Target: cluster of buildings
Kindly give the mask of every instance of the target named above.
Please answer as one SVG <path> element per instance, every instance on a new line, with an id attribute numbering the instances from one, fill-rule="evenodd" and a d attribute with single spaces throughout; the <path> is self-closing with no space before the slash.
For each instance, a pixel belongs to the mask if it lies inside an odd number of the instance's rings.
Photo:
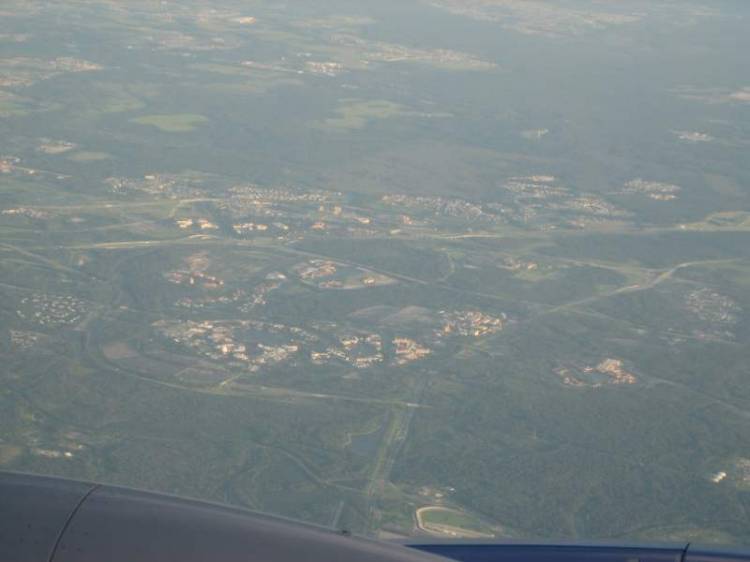
<path id="1" fill-rule="evenodd" d="M 328 225 L 315 211 L 324 208 L 327 203 L 340 199 L 341 193 L 318 190 L 302 191 L 284 187 L 261 187 L 254 185 L 242 185 L 233 187 L 228 190 L 229 196 L 217 206 L 232 221 L 233 230 L 237 235 L 260 234 L 269 234 L 286 240 L 291 236 L 299 236 L 306 231 L 328 231 Z"/>
<path id="2" fill-rule="evenodd" d="M 736 324 L 738 320 L 738 316 L 742 311 L 741 307 L 730 297 L 720 294 L 708 288 L 703 288 L 688 293 L 686 297 L 686 304 L 688 309 L 702 320 L 709 323 L 727 325 Z"/>
<path id="3" fill-rule="evenodd" d="M 85 302 L 73 296 L 65 296 L 41 294 L 37 294 L 22 298 L 20 302 L 22 308 L 17 311 L 17 315 L 24 320 L 32 321 L 40 325 L 50 327 L 56 327 L 76 324 L 82 320 L 88 308 Z"/>
<path id="4" fill-rule="evenodd" d="M 745 486 L 750 486 L 750 459 L 741 457 L 737 460 L 735 464 L 735 468 L 737 472 L 737 477 L 740 483 Z"/>
<path id="5" fill-rule="evenodd" d="M 182 229 L 194 228 L 198 228 L 201 230 L 215 230 L 219 228 L 216 224 L 207 219 L 203 218 L 186 218 L 184 219 L 178 219 L 175 221 L 178 227 Z"/>
<path id="6" fill-rule="evenodd" d="M 459 68 L 465 70 L 489 70 L 496 67 L 494 63 L 482 60 L 466 53 L 445 49 L 423 49 L 413 48 L 402 45 L 378 41 L 370 41 L 354 35 L 340 33 L 332 36 L 332 41 L 349 49 L 361 52 L 362 63 L 366 64 L 371 61 L 376 62 L 418 62 L 450 68 Z"/>
<path id="7" fill-rule="evenodd" d="M 138 192 L 172 198 L 185 197 L 198 197 L 206 195 L 199 179 L 184 175 L 172 174 L 148 174 L 141 178 L 110 177 L 104 181 L 113 193 L 121 193 Z"/>
<path id="8" fill-rule="evenodd" d="M 98 64 L 83 60 L 70 57 L 59 57 L 49 61 L 49 68 L 55 71 L 64 72 L 85 72 L 101 70 L 102 66 Z"/>
<path id="9" fill-rule="evenodd" d="M 612 204 L 599 197 L 591 195 L 583 195 L 585 196 L 573 197 L 562 202 L 551 204 L 548 208 L 552 210 L 560 211 L 575 211 L 583 213 L 587 215 L 594 215 L 611 217 L 624 215 L 624 213 Z"/>
<path id="10" fill-rule="evenodd" d="M 314 364 L 323 365 L 335 359 L 343 361 L 359 369 L 368 368 L 384 361 L 382 337 L 377 334 L 355 335 L 351 334 L 339 337 L 338 344 L 327 347 L 324 351 L 311 351 L 310 359 Z"/>
<path id="11" fill-rule="evenodd" d="M 747 489 L 750 484 L 750 459 L 742 457 L 738 457 L 734 462 L 734 466 L 728 472 L 724 470 L 713 473 L 709 475 L 709 480 L 715 484 L 718 484 L 724 481 L 729 477 L 735 485 L 742 489 Z"/>
<path id="12" fill-rule="evenodd" d="M 521 136 L 525 139 L 530 140 L 538 140 L 549 134 L 549 129 L 543 128 L 539 129 L 531 129 L 525 130 L 521 132 Z"/>
<path id="13" fill-rule="evenodd" d="M 0 156 L 0 174 L 11 174 L 17 176 L 31 176 L 40 175 L 50 177 L 59 180 L 69 179 L 71 176 L 29 167 L 20 165 L 22 161 L 20 158 L 13 156 Z M 2 101 L 1 96 L 1 91 L 0 94 L 0 101 Z"/>
<path id="14" fill-rule="evenodd" d="M 0 215 L 13 216 L 22 216 L 28 218 L 41 220 L 49 218 L 49 213 L 28 207 L 19 207 L 17 208 L 7 209 L 0 211 Z"/>
<path id="15" fill-rule="evenodd" d="M 337 266 L 335 262 L 328 260 L 314 259 L 295 266 L 294 270 L 301 279 L 306 280 L 313 280 L 334 275 L 337 271 Z"/>
<path id="16" fill-rule="evenodd" d="M 520 197 L 528 199 L 545 199 L 549 197 L 566 197 L 570 192 L 565 188 L 553 184 L 556 180 L 555 176 L 543 175 L 531 175 L 533 176 L 516 177 L 512 177 L 503 185 L 503 189 Z"/>
<path id="17" fill-rule="evenodd" d="M 730 297 L 718 293 L 708 288 L 702 288 L 688 293 L 685 298 L 686 308 L 699 320 L 704 324 L 693 331 L 693 335 L 700 339 L 708 340 L 727 339 L 731 340 L 735 338 L 733 327 L 738 323 L 742 308 Z"/>
<path id="18" fill-rule="evenodd" d="M 358 285 L 365 287 L 369 287 L 377 285 L 379 282 L 379 278 L 372 275 L 365 275 L 355 281 L 358 284 L 353 284 L 351 280 L 346 283 L 339 280 L 331 280 L 323 281 L 318 284 L 318 287 L 322 289 L 335 289 L 354 288 Z"/>
<path id="19" fill-rule="evenodd" d="M 318 259 L 314 259 L 295 265 L 294 270 L 302 281 L 315 282 L 318 288 L 325 289 L 355 289 L 390 284 L 396 281 L 393 278 L 362 268 L 334 262 L 330 260 Z M 336 274 L 335 280 L 330 278 Z"/>
<path id="20" fill-rule="evenodd" d="M 159 30 L 156 35 L 149 36 L 149 40 L 156 44 L 161 49 L 200 52 L 234 49 L 239 47 L 241 43 L 238 39 L 226 36 L 218 37 L 208 37 L 190 34 L 175 30 Z"/>
<path id="21" fill-rule="evenodd" d="M 513 271 L 520 271 L 524 270 L 529 271 L 534 271 L 539 268 L 539 264 L 535 262 L 518 259 L 516 258 L 509 257 L 502 260 L 502 266 Z"/>
<path id="22" fill-rule="evenodd" d="M 31 349 L 43 337 L 42 334 L 34 332 L 22 330 L 10 330 L 10 343 L 13 349 L 17 351 L 25 351 Z"/>
<path id="23" fill-rule="evenodd" d="M 569 189 L 556 184 L 557 177 L 545 175 L 526 176 L 510 178 L 502 187 L 511 195 L 512 205 L 505 210 L 511 219 L 529 222 L 541 216 L 543 221 L 545 212 L 573 211 L 587 215 L 618 216 L 624 214 L 616 207 L 598 196 L 589 193 L 578 195 L 573 194 Z M 578 226 L 585 223 L 573 218 L 569 223 Z"/>
<path id="24" fill-rule="evenodd" d="M 234 303 L 242 299 L 246 296 L 245 292 L 240 289 L 236 289 L 229 294 L 225 294 L 197 297 L 185 297 L 181 298 L 175 302 L 175 305 L 184 308 L 194 310 L 203 309 L 215 305 Z"/>
<path id="25" fill-rule="evenodd" d="M 31 452 L 36 455 L 39 456 L 52 459 L 70 459 L 74 457 L 74 453 L 70 451 L 62 451 L 50 449 L 38 448 L 34 448 Z"/>
<path id="26" fill-rule="evenodd" d="M 267 232 L 269 229 L 269 225 L 265 223 L 246 222 L 244 223 L 238 223 L 233 225 L 233 230 L 236 234 L 240 235 L 255 232 Z M 288 226 L 282 223 L 276 223 L 279 225 L 285 230 L 289 230 Z"/>
<path id="27" fill-rule="evenodd" d="M 595 366 L 588 366 L 581 368 L 560 368 L 555 371 L 566 386 L 577 387 L 599 388 L 609 385 L 631 385 L 637 383 L 637 377 L 633 374 L 625 369 L 623 361 L 618 359 L 611 358 L 607 358 Z"/>
<path id="28" fill-rule="evenodd" d="M 339 337 L 337 343 L 328 347 L 324 350 L 314 350 L 310 352 L 310 359 L 313 364 L 323 365 L 335 360 L 343 361 L 359 369 L 366 369 L 384 361 L 384 346 L 382 336 L 371 333 L 362 335 L 351 334 Z M 396 337 L 391 340 L 393 355 L 393 364 L 402 365 L 419 360 L 432 353 L 431 349 L 410 338 L 404 337 Z"/>
<path id="29" fill-rule="evenodd" d="M 216 289 L 220 288 L 224 285 L 224 281 L 217 277 L 198 271 L 175 270 L 164 274 L 164 277 L 171 283 L 198 287 L 206 289 Z"/>
<path id="30" fill-rule="evenodd" d="M 338 335 L 330 342 L 330 331 L 338 332 L 337 326 L 318 327 L 312 333 L 296 327 L 247 320 L 243 321 L 193 321 L 156 324 L 159 331 L 177 343 L 183 344 L 214 360 L 242 362 L 252 371 L 264 364 L 283 362 L 303 352 L 313 364 L 324 365 L 333 362 L 341 362 L 359 369 L 366 369 L 389 360 L 395 365 L 403 365 L 420 360 L 433 353 L 429 342 L 421 342 L 407 336 L 397 336 L 386 342 L 381 334 L 369 332 L 352 332 Z M 505 315 L 495 316 L 476 310 L 441 311 L 434 316 L 436 325 L 432 332 L 432 342 L 438 344 L 447 338 L 456 337 L 480 338 L 502 330 L 507 319 Z M 287 280 L 287 276 L 278 270 L 267 275 L 265 280 L 256 286 L 250 295 L 238 288 L 233 294 L 210 298 L 191 299 L 183 304 L 193 309 L 209 304 L 234 302 L 238 311 L 248 314 L 259 306 L 265 305 L 268 294 L 282 286 Z M 206 257 L 200 253 L 190 257 L 189 268 L 168 273 L 167 277 L 171 282 L 220 288 L 222 281 L 206 273 Z M 295 270 L 302 279 L 317 279 L 339 273 L 336 263 L 329 260 L 315 259 L 295 266 Z M 380 280 L 365 273 L 361 281 L 363 286 L 378 284 Z M 344 287 L 343 282 L 329 280 L 322 283 L 337 283 L 336 287 Z"/>
<path id="31" fill-rule="evenodd" d="M 340 192 L 324 190 L 302 190 L 284 186 L 264 187 L 252 184 L 232 186 L 226 192 L 227 196 L 216 204 L 217 208 L 232 226 L 234 233 L 239 236 L 267 235 L 282 240 L 302 239 L 306 234 L 319 233 L 366 238 L 384 234 L 399 235 L 404 227 L 437 226 L 438 219 L 454 219 L 464 222 L 468 228 L 514 223 L 537 227 L 544 230 L 562 227 L 585 228 L 600 222 L 627 216 L 625 212 L 597 195 L 587 193 L 579 194 L 559 185 L 555 176 L 537 174 L 512 177 L 503 183 L 498 201 L 480 203 L 451 197 L 386 194 L 379 199 L 381 204 L 401 211 L 395 215 L 381 211 L 377 223 L 372 216 L 346 208 L 342 203 L 343 196 Z M 205 181 L 192 175 L 150 174 L 140 178 L 107 178 L 107 183 L 114 192 L 137 191 L 174 198 L 205 196 Z M 625 192 L 642 192 L 653 198 L 666 200 L 676 196 L 678 186 L 634 180 L 625 185 Z M 184 218 L 176 222 L 182 228 L 197 228 L 202 231 L 218 229 L 218 225 L 208 219 Z M 19 163 L 10 159 L 0 160 L 0 172 L 16 169 Z"/>
<path id="32" fill-rule="evenodd" d="M 365 68 L 373 62 L 381 62 L 390 63 L 412 61 L 450 68 L 458 68 L 466 70 L 487 70 L 495 67 L 494 63 L 479 59 L 466 53 L 445 49 L 418 49 L 396 44 L 367 40 L 350 34 L 336 33 L 330 37 L 335 45 L 345 48 L 348 53 L 353 53 L 357 60 L 345 63 L 337 61 L 316 61 L 308 60 L 301 64 L 299 60 L 290 60 L 284 57 L 274 62 L 262 62 L 250 60 L 243 61 L 242 65 L 252 69 L 270 72 L 302 75 L 306 73 L 331 77 L 337 76 L 351 68 Z M 311 57 L 313 53 L 301 52 L 296 55 L 302 59 Z"/>
<path id="33" fill-rule="evenodd" d="M 441 312 L 443 323 L 442 327 L 437 335 L 457 335 L 467 337 L 480 337 L 501 331 L 503 328 L 504 318 L 499 318 L 477 311 L 459 311 L 457 312 Z"/>
<path id="34" fill-rule="evenodd" d="M 712 136 L 705 133 L 690 131 L 674 131 L 675 135 L 677 136 L 679 140 L 691 142 L 695 143 L 704 142 L 711 142 L 716 139 Z"/>
<path id="35" fill-rule="evenodd" d="M 510 203 L 499 207 L 491 203 L 487 208 L 499 210 L 507 219 L 525 224 L 537 224 L 543 230 L 564 226 L 578 228 L 584 228 L 591 224 L 590 217 L 621 217 L 625 213 L 599 196 L 591 194 L 576 195 L 568 189 L 557 184 L 554 176 L 544 174 L 510 178 L 503 186 L 505 192 L 510 195 Z M 580 214 L 571 218 L 560 214 L 562 212 Z"/>
<path id="36" fill-rule="evenodd" d="M 205 308 L 212 305 L 218 305 L 234 303 L 237 310 L 246 314 L 259 306 L 265 305 L 267 297 L 271 292 L 279 288 L 287 279 L 286 275 L 280 272 L 272 272 L 267 275 L 264 281 L 255 286 L 250 294 L 240 288 L 236 288 L 229 292 L 197 296 L 185 296 L 175 302 L 176 306 L 195 310 Z M 177 284 L 212 290 L 220 289 L 225 287 L 225 281 L 215 276 L 206 273 L 205 264 L 195 263 L 193 267 L 168 272 L 163 275 L 170 282 Z"/>
<path id="37" fill-rule="evenodd" d="M 469 221 L 483 220 L 495 222 L 499 220 L 495 214 L 486 212 L 482 205 L 474 203 L 461 199 L 436 196 L 414 196 L 402 194 L 386 194 L 380 200 L 386 205 L 403 209 L 408 208 L 427 212 L 437 216 L 457 218 Z M 402 218 L 402 223 L 407 224 L 412 221 L 411 217 L 407 217 L 406 221 Z"/>
<path id="38" fill-rule="evenodd" d="M 325 203 L 334 198 L 342 198 L 341 192 L 335 192 L 319 190 L 306 190 L 304 191 L 286 187 L 263 187 L 251 184 L 233 186 L 229 191 L 231 195 L 250 199 L 262 204 L 299 202 L 314 203 Z"/>
<path id="39" fill-rule="evenodd" d="M 45 80 L 64 73 L 94 71 L 103 69 L 100 65 L 87 61 L 70 57 L 60 57 L 53 59 L 41 59 L 30 57 L 12 57 L 3 59 L 0 63 L 0 87 L 22 87 L 31 85 L 39 81 Z"/>
<path id="40" fill-rule="evenodd" d="M 396 365 L 402 365 L 422 359 L 432 352 L 429 348 L 420 344 L 411 338 L 403 337 L 395 337 L 392 342 L 394 347 L 395 361 Z"/>
<path id="41" fill-rule="evenodd" d="M 608 358 L 601 362 L 594 368 L 588 367 L 584 369 L 584 372 L 596 371 L 610 376 L 610 384 L 635 384 L 637 381 L 635 375 L 625 370 L 623 360 Z"/>
<path id="42" fill-rule="evenodd" d="M 0 173 L 7 174 L 13 173 L 21 162 L 20 158 L 14 157 L 6 157 L 0 157 Z"/>
<path id="43" fill-rule="evenodd" d="M 349 210 L 345 210 L 341 205 L 334 204 L 326 208 L 326 205 L 320 205 L 317 212 L 322 215 L 331 215 L 334 219 L 338 219 L 341 221 L 349 221 L 361 225 L 368 225 L 372 224 L 372 218 Z"/>
<path id="44" fill-rule="evenodd" d="M 335 77 L 344 72 L 345 68 L 343 64 L 336 62 L 321 62 L 309 61 L 305 63 L 305 70 L 310 73 L 332 77 Z"/>
<path id="45" fill-rule="evenodd" d="M 255 24 L 258 21 L 256 17 L 232 10 L 218 9 L 214 7 L 200 9 L 193 13 L 191 10 L 191 15 L 193 15 L 197 24 L 210 26 L 217 25 L 222 25 L 226 23 L 237 24 L 242 26 Z"/>
<path id="46" fill-rule="evenodd" d="M 71 151 L 77 147 L 77 144 L 71 142 L 48 139 L 44 138 L 45 139 L 40 139 L 40 143 L 37 148 L 41 152 L 52 155 L 60 154 Z"/>
<path id="47" fill-rule="evenodd" d="M 439 228 L 439 219 L 456 220 L 455 227 L 464 222 L 467 229 L 488 228 L 503 224 L 521 224 L 547 230 L 558 228 L 586 228 L 615 219 L 626 217 L 627 213 L 597 195 L 587 193 L 579 194 L 559 185 L 554 175 L 535 174 L 510 178 L 504 182 L 497 201 L 479 203 L 452 197 L 387 194 L 380 198 L 381 205 L 399 210 L 398 214 L 392 214 L 387 210 L 374 211 L 376 216 L 344 207 L 342 193 L 328 190 L 301 190 L 286 186 L 264 187 L 253 184 L 235 185 L 226 189 L 226 197 L 216 203 L 216 209 L 232 226 L 233 232 L 239 236 L 268 236 L 283 241 L 303 239 L 308 233 L 368 238 L 385 234 L 399 235 L 405 227 L 422 227 Z M 201 178 L 186 175 L 152 174 L 141 179 L 111 178 L 105 180 L 114 192 L 137 191 L 174 198 L 206 196 L 205 183 Z M 626 185 L 626 191 L 647 193 L 650 197 L 667 199 L 676 195 L 677 186 L 634 180 Z M 184 218 L 176 222 L 182 228 L 197 228 L 202 231 L 218 229 L 218 225 L 208 219 Z M 332 289 L 338 286 L 338 282 L 330 280 Z"/>
<path id="48" fill-rule="evenodd" d="M 187 266 L 185 269 L 180 269 L 167 272 L 163 276 L 170 282 L 176 284 L 192 286 L 199 288 L 210 289 L 218 289 L 224 286 L 224 281 L 217 277 L 206 273 L 210 263 L 210 260 L 205 252 L 198 252 L 188 257 L 184 260 Z"/>
<path id="49" fill-rule="evenodd" d="M 226 361 L 242 365 L 251 371 L 257 371 L 261 366 L 284 362 L 300 352 L 302 342 L 316 339 L 300 328 L 290 327 L 282 325 L 246 320 L 241 321 L 158 321 L 154 325 L 157 331 L 175 343 L 186 346 L 213 360 Z"/>
<path id="50" fill-rule="evenodd" d="M 640 193 L 645 195 L 652 199 L 659 201 L 668 201 L 675 200 L 681 190 L 679 186 L 667 183 L 648 181 L 638 178 L 625 183 L 624 190 L 625 193 Z"/>
<path id="51" fill-rule="evenodd" d="M 268 294 L 277 289 L 287 280 L 286 275 L 280 272 L 272 272 L 267 275 L 265 281 L 255 287 L 249 299 L 239 305 L 238 309 L 244 313 L 248 313 L 253 309 L 259 306 L 265 305 Z"/>

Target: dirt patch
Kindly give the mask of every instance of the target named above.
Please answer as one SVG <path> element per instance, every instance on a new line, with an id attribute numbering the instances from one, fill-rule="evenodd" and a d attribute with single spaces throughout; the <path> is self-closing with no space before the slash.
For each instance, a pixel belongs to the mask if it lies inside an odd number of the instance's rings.
<path id="1" fill-rule="evenodd" d="M 0 465 L 8 464 L 17 458 L 21 454 L 23 450 L 21 447 L 10 445 L 0 445 Z"/>
<path id="2" fill-rule="evenodd" d="M 125 342 L 113 342 L 102 347 L 102 352 L 108 360 L 117 360 L 131 358 L 138 356 L 140 354 Z"/>

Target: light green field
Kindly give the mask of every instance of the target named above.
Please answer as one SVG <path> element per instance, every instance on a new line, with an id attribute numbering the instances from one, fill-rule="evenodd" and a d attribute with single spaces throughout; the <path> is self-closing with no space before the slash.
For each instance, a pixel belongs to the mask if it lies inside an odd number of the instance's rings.
<path id="1" fill-rule="evenodd" d="M 114 96 L 106 99 L 100 110 L 102 113 L 121 113 L 130 111 L 134 111 L 144 108 L 145 104 L 136 98 L 127 94 L 123 94 L 118 96 Z"/>
<path id="2" fill-rule="evenodd" d="M 455 527 L 464 527 L 471 526 L 472 522 L 465 514 L 457 511 L 445 509 L 431 509 L 425 511 L 423 517 L 424 523 L 432 524 L 447 525 Z"/>
<path id="3" fill-rule="evenodd" d="M 0 96 L 0 117 L 7 116 L 21 116 L 25 115 L 30 112 L 17 103 L 8 99 L 4 99 Z"/>
<path id="4" fill-rule="evenodd" d="M 110 154 L 104 152 L 88 151 L 82 151 L 71 154 L 68 158 L 73 161 L 78 162 L 90 162 L 106 160 L 113 158 Z"/>
<path id="5" fill-rule="evenodd" d="M 199 125 L 208 122 L 207 118 L 201 115 L 195 114 L 163 114 L 159 115 L 148 115 L 132 119 L 133 122 L 143 125 L 150 125 L 155 127 L 164 132 L 172 132 L 176 133 L 193 131 Z"/>
<path id="6" fill-rule="evenodd" d="M 726 211 L 711 214 L 701 221 L 685 224 L 683 230 L 701 230 L 706 231 L 729 230 L 739 230 L 743 231 L 750 230 L 750 213 L 743 211 Z"/>
<path id="7" fill-rule="evenodd" d="M 196 63 L 189 65 L 189 68 L 197 70 L 230 76 L 246 76 L 250 73 L 247 68 L 241 66 L 212 63 Z"/>
<path id="8" fill-rule="evenodd" d="M 361 101 L 357 100 L 343 100 L 336 112 L 339 116 L 326 119 L 317 123 L 317 127 L 329 130 L 342 132 L 361 129 L 367 126 L 371 121 L 390 118 L 400 115 L 408 114 L 401 105 L 384 100 Z"/>
<path id="9" fill-rule="evenodd" d="M 428 507 L 417 510 L 417 519 L 420 527 L 424 530 L 437 535 L 441 535 L 460 536 L 470 538 L 479 538 L 483 536 L 489 537 L 494 536 L 493 530 L 476 518 L 465 512 L 453 509 L 436 506 L 432 507 Z"/>
<path id="10" fill-rule="evenodd" d="M 92 113 L 102 113 L 106 114 L 127 112 L 140 110 L 147 105 L 144 100 L 159 95 L 159 88 L 155 86 L 146 84 L 132 83 L 123 84 L 123 83 L 111 82 L 113 83 L 102 83 L 97 85 L 93 92 L 91 109 Z"/>

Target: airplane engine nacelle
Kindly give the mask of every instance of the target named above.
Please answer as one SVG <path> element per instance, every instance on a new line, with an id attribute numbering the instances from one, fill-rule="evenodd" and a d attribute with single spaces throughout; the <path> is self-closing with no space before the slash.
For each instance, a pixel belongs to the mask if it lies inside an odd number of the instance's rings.
<path id="1" fill-rule="evenodd" d="M 97 485 L 54 478 L 0 472 L 0 562 L 331 562 L 435 562 L 444 559 L 402 546 L 346 536 L 341 533 L 220 505 L 110 486 Z"/>

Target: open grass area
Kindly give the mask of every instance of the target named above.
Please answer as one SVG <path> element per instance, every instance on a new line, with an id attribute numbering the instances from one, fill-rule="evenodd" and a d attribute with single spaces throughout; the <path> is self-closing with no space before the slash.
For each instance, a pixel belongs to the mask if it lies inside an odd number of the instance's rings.
<path id="1" fill-rule="evenodd" d="M 463 511 L 437 506 L 419 508 L 416 513 L 418 525 L 421 529 L 435 535 L 440 536 L 475 538 L 490 537 L 494 536 L 493 530 L 474 517 Z"/>
<path id="2" fill-rule="evenodd" d="M 90 162 L 106 160 L 113 158 L 111 155 L 105 152 L 91 151 L 81 151 L 71 154 L 68 158 L 71 160 L 77 162 Z"/>
<path id="3" fill-rule="evenodd" d="M 148 115 L 132 119 L 133 122 L 143 125 L 150 125 L 164 132 L 180 133 L 193 131 L 199 125 L 208 122 L 207 118 L 201 115 L 195 114 L 163 114 L 159 115 Z"/>
<path id="4" fill-rule="evenodd" d="M 404 108 L 399 104 L 384 100 L 370 100 L 366 101 L 354 100 L 342 100 L 341 105 L 336 109 L 337 117 L 328 118 L 318 123 L 317 127 L 333 131 L 343 131 L 363 129 L 372 121 L 376 120 L 389 118 L 404 114 Z"/>
<path id="5" fill-rule="evenodd" d="M 711 214 L 701 221 L 685 224 L 683 230 L 703 230 L 707 231 L 720 230 L 750 230 L 750 213 L 743 211 L 725 211 Z"/>
<path id="6" fill-rule="evenodd" d="M 22 116 L 30 113 L 19 104 L 14 102 L 0 97 L 0 117 L 5 116 Z"/>

